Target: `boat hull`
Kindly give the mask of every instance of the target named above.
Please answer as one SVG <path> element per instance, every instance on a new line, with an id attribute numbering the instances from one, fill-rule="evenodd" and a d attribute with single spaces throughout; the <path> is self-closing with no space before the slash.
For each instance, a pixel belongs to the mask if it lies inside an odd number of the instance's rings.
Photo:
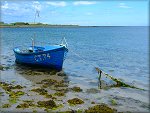
<path id="1" fill-rule="evenodd" d="M 16 57 L 16 61 L 17 63 L 26 64 L 33 66 L 39 66 L 51 68 L 54 68 L 58 70 L 61 70 L 62 68 L 65 54 L 67 51 L 68 50 L 64 47 L 62 47 L 60 48 L 51 50 L 39 52 L 33 53 L 35 52 L 27 54 L 19 53 L 14 49 L 15 57 Z"/>

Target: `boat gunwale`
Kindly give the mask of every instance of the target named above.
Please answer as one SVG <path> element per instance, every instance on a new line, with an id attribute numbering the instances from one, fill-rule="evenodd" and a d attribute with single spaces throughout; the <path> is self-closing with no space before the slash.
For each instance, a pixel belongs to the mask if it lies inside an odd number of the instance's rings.
<path id="1" fill-rule="evenodd" d="M 63 46 L 62 47 L 50 50 L 43 51 L 37 52 L 30 52 L 28 53 L 18 52 L 14 50 L 19 47 L 16 47 L 13 49 L 14 53 L 21 55 L 37 55 L 46 53 L 50 52 L 54 52 L 59 51 L 64 49 L 65 50 L 66 49 L 67 51 L 67 48 Z"/>

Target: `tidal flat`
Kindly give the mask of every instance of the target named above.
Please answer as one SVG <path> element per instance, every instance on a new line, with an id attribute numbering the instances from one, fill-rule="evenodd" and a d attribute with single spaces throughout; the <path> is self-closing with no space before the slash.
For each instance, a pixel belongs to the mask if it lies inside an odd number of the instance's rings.
<path id="1" fill-rule="evenodd" d="M 116 110 L 112 107 L 107 107 L 109 106 L 103 103 L 93 102 L 91 102 L 95 100 L 90 100 L 90 98 L 83 96 L 88 94 L 84 91 L 86 89 L 81 89 L 81 87 L 75 85 L 74 87 L 69 85 L 68 75 L 66 74 L 62 71 L 58 72 L 55 70 L 51 70 L 51 71 L 43 69 L 31 68 L 20 65 L 15 65 L 12 67 L 17 68 L 14 75 L 12 73 L 12 69 L 3 70 L 3 68 L 2 67 L 1 73 L 1 77 L 5 76 L 9 76 L 8 73 L 11 74 L 11 79 L 7 80 L 1 80 L 0 85 L 1 93 L 0 91 L 1 101 L 1 111 L 3 112 L 7 112 L 11 111 L 16 112 L 68 112 L 79 112 L 77 113 L 86 112 L 94 112 L 99 111 L 99 108 L 104 108 L 100 110 L 102 112 L 108 111 L 112 112 L 116 112 L 118 110 Z M 93 106 L 95 108 L 90 108 Z M 17 77 L 18 75 L 18 78 L 12 78 Z"/>
<path id="2" fill-rule="evenodd" d="M 4 70 L 5 66 L 2 66 L 1 73 L 0 92 L 1 101 L 0 105 L 1 107 L 1 111 L 6 113 L 10 111 L 17 112 L 57 112 L 68 113 L 75 112 L 80 113 L 84 112 L 88 113 L 95 112 L 108 112 L 112 113 L 121 112 L 128 112 L 122 109 L 122 108 L 125 104 L 128 108 L 128 104 L 132 102 L 135 106 L 139 106 L 145 110 L 145 108 L 149 109 L 147 103 L 130 98 L 127 99 L 120 96 L 109 95 L 105 95 L 101 92 L 106 92 L 113 89 L 106 88 L 107 86 L 106 84 L 102 82 L 103 86 L 103 88 L 102 89 L 98 88 L 86 88 L 71 82 L 68 77 L 68 75 L 63 71 L 64 70 L 60 71 L 46 69 L 23 66 L 19 64 L 14 64 L 11 68 L 5 69 Z M 130 107 L 129 112 L 132 112 L 133 108 Z M 10 79 L 5 79 L 8 78 Z"/>
<path id="3" fill-rule="evenodd" d="M 1 28 L 1 52 L 0 56 L 1 60 L 0 69 L 0 99 L 1 97 L 0 106 L 0 110 L 3 112 L 71 112 L 104 112 L 150 112 L 149 97 L 149 81 L 148 48 L 148 33 L 147 27 L 99 27 L 65 28 L 38 28 Z M 36 45 L 42 41 L 56 43 L 63 38 L 61 34 L 65 34 L 69 47 L 69 51 L 63 65 L 63 70 L 59 72 L 51 69 L 40 68 L 36 68 L 18 64 L 15 63 L 15 57 L 12 49 L 17 46 L 22 46 L 31 45 L 31 41 L 30 39 L 33 35 L 36 31 Z M 93 64 L 97 66 L 114 77 L 119 79 L 128 84 L 144 89 L 143 90 L 127 87 L 115 87 L 114 82 L 102 75 L 101 84 L 101 88 L 98 79 L 98 74 L 95 70 L 89 63 Z M 86 63 L 72 53 L 71 51 L 74 51 L 81 55 L 88 63 Z"/>

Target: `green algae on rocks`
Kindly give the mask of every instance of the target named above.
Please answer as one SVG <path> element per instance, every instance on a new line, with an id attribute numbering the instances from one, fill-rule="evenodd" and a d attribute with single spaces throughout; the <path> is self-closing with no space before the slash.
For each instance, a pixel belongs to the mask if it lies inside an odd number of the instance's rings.
<path id="1" fill-rule="evenodd" d="M 65 93 L 61 92 L 57 92 L 53 94 L 56 96 L 65 96 Z"/>
<path id="2" fill-rule="evenodd" d="M 91 104 L 95 104 L 94 100 L 93 102 L 92 100 Z"/>
<path id="3" fill-rule="evenodd" d="M 79 87 L 75 86 L 76 87 L 70 88 L 74 91 L 77 92 L 81 92 L 83 90 Z"/>
<path id="4" fill-rule="evenodd" d="M 4 66 L 0 65 L 0 70 L 4 70 Z"/>
<path id="5" fill-rule="evenodd" d="M 42 87 L 45 88 L 52 86 L 57 87 L 67 87 L 69 85 L 65 84 L 65 82 L 63 80 L 58 82 L 57 80 L 51 79 L 45 79 L 40 82 L 37 83 L 39 84 L 43 84 Z"/>
<path id="6" fill-rule="evenodd" d="M 117 101 L 115 99 L 111 99 L 110 101 L 112 105 L 117 105 Z"/>
<path id="7" fill-rule="evenodd" d="M 15 85 L 4 82 L 0 82 L 0 85 L 4 90 L 9 92 L 14 89 L 22 89 L 24 87 L 20 85 Z"/>
<path id="8" fill-rule="evenodd" d="M 17 103 L 18 99 L 19 98 L 9 98 L 8 101 L 12 104 L 13 104 Z"/>
<path id="9" fill-rule="evenodd" d="M 72 98 L 74 99 L 69 99 L 67 102 L 71 105 L 83 104 L 84 102 L 84 101 L 78 98 Z"/>
<path id="10" fill-rule="evenodd" d="M 16 92 L 12 91 L 10 92 L 9 93 L 9 97 L 13 98 L 17 98 L 25 94 L 23 91 L 18 91 Z"/>
<path id="11" fill-rule="evenodd" d="M 111 108 L 104 104 L 100 105 L 96 105 L 87 109 L 86 111 L 85 109 L 85 113 L 117 113 L 117 110 Z"/>
<path id="12" fill-rule="evenodd" d="M 48 98 L 52 98 L 52 95 L 50 94 L 46 94 L 45 97 Z"/>
<path id="13" fill-rule="evenodd" d="M 38 88 L 30 90 L 38 93 L 41 95 L 45 95 L 49 92 L 48 91 L 42 88 Z"/>
<path id="14" fill-rule="evenodd" d="M 56 82 L 54 85 L 54 87 L 67 87 L 69 85 L 65 84 L 65 82 L 63 80 L 59 82 Z"/>
<path id="15" fill-rule="evenodd" d="M 26 108 L 29 108 L 29 104 L 25 103 L 23 103 L 19 105 L 15 108 L 24 108 L 22 109 Z"/>
<path id="16" fill-rule="evenodd" d="M 9 104 L 5 104 L 1 106 L 3 107 L 1 108 L 8 108 L 12 106 Z"/>
<path id="17" fill-rule="evenodd" d="M 50 86 L 55 84 L 57 81 L 52 79 L 45 79 L 40 82 L 46 84 Z"/>
<path id="18" fill-rule="evenodd" d="M 68 76 L 64 73 L 60 73 L 56 74 L 59 76 Z"/>
<path id="19" fill-rule="evenodd" d="M 35 101 L 31 100 L 24 100 L 22 101 L 30 106 L 36 106 L 32 103 Z"/>
<path id="20" fill-rule="evenodd" d="M 39 101 L 37 102 L 38 106 L 38 107 L 42 107 L 50 109 L 57 107 L 56 103 L 52 100 L 47 100 L 49 101 Z"/>
<path id="21" fill-rule="evenodd" d="M 33 100 L 23 100 L 24 103 L 18 105 L 16 108 L 23 108 L 23 109 L 31 107 L 35 107 L 37 105 L 33 104 Z"/>

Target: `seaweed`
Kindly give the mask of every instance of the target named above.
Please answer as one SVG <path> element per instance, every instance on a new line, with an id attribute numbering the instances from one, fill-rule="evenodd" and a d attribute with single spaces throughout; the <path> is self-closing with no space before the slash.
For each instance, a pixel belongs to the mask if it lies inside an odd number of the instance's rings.
<path id="1" fill-rule="evenodd" d="M 12 88 L 14 89 L 20 89 L 24 88 L 20 85 L 17 85 Z"/>
<path id="2" fill-rule="evenodd" d="M 109 78 L 118 84 L 112 85 L 109 87 L 126 87 L 133 88 L 141 90 L 146 90 L 141 88 L 140 88 L 127 84 L 120 80 L 116 78 L 115 78 L 112 76 L 104 72 L 97 67 L 95 67 L 95 68 L 99 75 L 99 82 L 101 78 L 101 74 L 102 74 Z"/>
<path id="3" fill-rule="evenodd" d="M 30 106 L 33 107 L 36 105 L 34 103 L 33 105 L 33 100 L 23 100 L 24 103 L 18 105 L 16 108 L 21 108 L 26 109 L 24 108 L 29 108 Z"/>
<path id="4" fill-rule="evenodd" d="M 92 100 L 91 104 L 95 104 L 94 100 L 93 102 Z"/>
<path id="5" fill-rule="evenodd" d="M 67 93 L 69 89 L 67 88 L 63 89 L 65 88 L 62 89 L 58 88 L 54 88 L 53 90 L 61 92 Z"/>
<path id="6" fill-rule="evenodd" d="M 17 103 L 17 100 L 19 99 L 15 98 L 10 98 L 8 99 L 11 104 L 13 104 Z"/>
<path id="7" fill-rule="evenodd" d="M 117 105 L 117 101 L 115 99 L 111 99 L 110 101 L 112 105 Z"/>
<path id="8" fill-rule="evenodd" d="M 12 91 L 10 92 L 9 93 L 9 97 L 13 98 L 17 98 L 25 94 L 23 91 L 18 91 L 16 92 Z"/>
<path id="9" fill-rule="evenodd" d="M 40 72 L 29 70 L 22 72 L 19 73 L 21 74 L 34 76 L 37 75 L 42 75 Z"/>
<path id="10" fill-rule="evenodd" d="M 76 113 L 76 111 L 74 110 L 70 110 L 72 111 L 62 111 L 58 113 Z"/>
<path id="11" fill-rule="evenodd" d="M 3 82 L 0 82 L 0 85 L 4 90 L 9 92 L 13 89 L 21 89 L 24 88 L 20 85 L 14 85 Z"/>
<path id="12" fill-rule="evenodd" d="M 46 94 L 45 97 L 48 98 L 52 98 L 52 95 L 50 94 Z"/>
<path id="13" fill-rule="evenodd" d="M 33 110 L 33 113 L 37 113 L 37 110 Z"/>
<path id="14" fill-rule="evenodd" d="M 45 88 L 49 87 L 50 86 L 54 85 L 54 87 L 67 87 L 68 85 L 67 86 L 63 80 L 59 82 L 57 80 L 51 79 L 45 79 L 41 81 L 40 84 L 44 83 L 43 84 L 42 87 Z M 39 82 L 38 81 L 38 83 L 39 83 Z"/>
<path id="15" fill-rule="evenodd" d="M 1 108 L 8 108 L 12 106 L 9 104 L 5 104 L 1 106 L 3 107 Z"/>
<path id="16" fill-rule="evenodd" d="M 23 102 L 24 102 L 30 106 L 36 106 L 32 103 L 35 101 L 31 100 L 23 100 Z"/>
<path id="17" fill-rule="evenodd" d="M 72 98 L 74 99 L 69 99 L 67 102 L 71 105 L 83 104 L 84 102 L 84 101 L 78 98 Z"/>
<path id="18" fill-rule="evenodd" d="M 0 86 L 3 87 L 9 86 L 10 84 L 4 82 L 0 82 Z"/>
<path id="19" fill-rule="evenodd" d="M 55 102 L 53 100 L 49 100 L 47 101 L 38 101 L 37 103 L 39 107 L 43 107 L 46 108 L 51 109 L 55 107 L 57 107 Z"/>
<path id="20" fill-rule="evenodd" d="M 64 73 L 60 73 L 56 74 L 59 76 L 68 76 Z"/>
<path id="21" fill-rule="evenodd" d="M 65 96 L 65 93 L 61 92 L 57 92 L 53 94 L 56 96 Z"/>
<path id="22" fill-rule="evenodd" d="M 53 70 L 50 72 L 51 75 L 55 75 L 58 71 L 57 70 Z"/>
<path id="23" fill-rule="evenodd" d="M 23 103 L 19 105 L 15 108 L 24 108 L 22 109 L 26 108 L 29 108 L 29 104 L 27 103 Z"/>
<path id="24" fill-rule="evenodd" d="M 4 66 L 0 65 L 0 70 L 4 70 Z"/>
<path id="25" fill-rule="evenodd" d="M 3 93 L 5 92 L 0 92 L 0 96 L 4 96 Z"/>
<path id="26" fill-rule="evenodd" d="M 12 67 L 6 66 L 4 66 L 0 65 L 0 70 L 2 71 L 10 69 Z"/>
<path id="27" fill-rule="evenodd" d="M 55 84 L 57 81 L 52 79 L 45 79 L 40 82 L 46 84 L 50 86 Z"/>
<path id="28" fill-rule="evenodd" d="M 47 108 L 45 109 L 44 110 L 44 111 L 49 112 L 51 111 Z"/>
<path id="29" fill-rule="evenodd" d="M 54 85 L 54 87 L 67 87 L 69 85 L 65 84 L 65 82 L 63 80 L 59 82 L 56 82 Z"/>
<path id="30" fill-rule="evenodd" d="M 38 93 L 41 95 L 45 95 L 49 92 L 48 91 L 42 88 L 38 88 L 30 90 Z"/>
<path id="31" fill-rule="evenodd" d="M 47 84 L 44 84 L 43 83 L 42 88 L 46 88 L 50 85 Z"/>
<path id="32" fill-rule="evenodd" d="M 96 105 L 85 110 L 85 113 L 113 113 L 118 111 L 116 110 L 111 108 L 104 104 L 100 105 Z"/>
<path id="33" fill-rule="evenodd" d="M 80 87 L 76 87 L 76 86 L 70 89 L 74 90 L 73 91 L 77 92 L 81 92 L 82 90 Z"/>

